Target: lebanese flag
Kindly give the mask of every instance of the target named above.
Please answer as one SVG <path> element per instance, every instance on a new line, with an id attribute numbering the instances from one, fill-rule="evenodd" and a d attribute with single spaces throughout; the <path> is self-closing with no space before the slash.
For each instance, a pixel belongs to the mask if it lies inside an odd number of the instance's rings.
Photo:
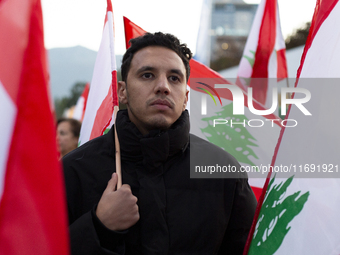
<path id="1" fill-rule="evenodd" d="M 80 133 L 79 144 L 81 145 L 90 140 L 106 133 L 111 127 L 114 121 L 114 107 L 118 106 L 117 87 L 117 81 L 116 64 L 114 42 L 114 26 L 112 6 L 111 0 L 107 0 L 107 10 L 102 38 L 99 50 L 97 54 L 93 75 L 86 108 Z"/>
<path id="2" fill-rule="evenodd" d="M 278 5 L 277 0 L 262 0 L 259 4 L 247 42 L 239 66 L 237 84 L 245 89 L 249 86 L 254 88 L 254 99 L 267 107 L 271 107 L 267 94 L 271 93 L 271 89 L 268 89 L 269 83 L 259 79 L 253 79 L 256 78 L 277 78 L 281 80 L 288 77 L 287 70 L 287 63 L 285 53 L 285 43 L 282 35 L 280 22 Z"/>
<path id="3" fill-rule="evenodd" d="M 9 0 L 0 2 L 0 117 L 1 121 L 0 130 L 0 254 L 25 254 L 29 255 L 62 254 L 69 254 L 67 211 L 62 171 L 58 158 L 54 118 L 52 114 L 49 88 L 48 83 L 47 56 L 44 45 L 42 12 L 40 0 Z"/>
<path id="4" fill-rule="evenodd" d="M 272 114 L 265 116 L 256 116 L 256 119 L 260 119 L 264 123 L 269 123 L 269 119 L 276 120 L 265 128 L 261 129 L 258 128 L 240 127 L 241 133 L 237 128 L 231 128 L 225 125 L 218 128 L 213 128 L 210 124 L 209 118 L 213 118 L 217 114 L 228 114 L 228 117 L 233 118 L 231 111 L 233 98 L 229 90 L 218 88 L 214 88 L 215 84 L 233 84 L 225 79 L 218 73 L 208 67 L 193 59 L 190 59 L 190 77 L 187 88 L 190 90 L 189 102 L 187 108 L 191 107 L 190 116 L 191 128 L 190 132 L 217 145 L 230 153 L 239 161 L 241 165 L 247 166 L 266 165 L 270 164 L 281 128 L 281 124 L 277 120 L 280 118 Z M 210 93 L 214 95 L 218 104 L 218 108 L 214 104 L 212 100 L 207 100 L 207 109 L 215 109 L 215 112 L 210 112 L 204 119 L 199 116 L 200 102 L 190 100 L 193 98 L 200 98 L 204 93 L 201 88 L 201 81 L 210 87 L 205 87 Z M 130 39 L 143 35 L 145 31 L 136 25 L 124 16 L 125 31 L 134 31 L 134 33 L 125 34 L 127 45 Z M 250 178 L 249 182 L 254 192 L 257 199 L 260 197 L 265 180 L 265 178 Z M 250 112 L 248 108 L 248 97 L 246 93 L 242 91 L 245 101 L 245 115 L 242 117 L 245 121 L 254 117 Z M 264 106 L 255 101 L 252 102 L 256 110 L 265 110 Z M 221 135 L 226 133 L 230 136 Z M 244 149 L 240 150 L 241 146 Z"/>
<path id="5" fill-rule="evenodd" d="M 77 102 L 74 109 L 72 118 L 73 118 L 82 122 L 84 117 L 86 107 L 89 91 L 90 84 L 88 82 L 85 86 L 83 91 L 81 95 L 77 101 Z"/>
<path id="6" fill-rule="evenodd" d="M 340 4 L 338 0 L 318 0 L 316 6 L 308 38 L 306 43 L 298 72 L 298 81 L 294 87 L 306 89 L 311 93 L 311 100 L 304 105 L 313 116 L 304 116 L 297 107 L 291 107 L 287 118 L 298 120 L 299 124 L 293 128 L 283 128 L 273 159 L 272 166 L 287 165 L 297 169 L 287 177 L 282 174 L 271 174 L 266 184 L 266 192 L 261 199 L 253 227 L 253 233 L 249 237 L 250 247 L 249 254 L 340 254 L 340 214 L 340 169 L 340 139 L 339 132 L 340 120 L 337 116 L 340 105 L 339 69 L 340 63 L 340 46 L 339 41 L 340 31 L 333 29 L 340 26 Z"/>

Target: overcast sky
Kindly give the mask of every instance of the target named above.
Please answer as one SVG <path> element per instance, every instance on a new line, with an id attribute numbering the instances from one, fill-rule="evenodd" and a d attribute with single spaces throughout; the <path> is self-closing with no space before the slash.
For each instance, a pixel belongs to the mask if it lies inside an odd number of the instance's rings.
<path id="1" fill-rule="evenodd" d="M 125 51 L 125 45 L 123 21 L 123 16 L 125 16 L 145 30 L 151 32 L 161 31 L 171 33 L 178 37 L 184 42 L 195 52 L 200 16 L 202 0 L 173 0 L 169 1 L 161 0 L 112 0 L 115 23 L 116 39 L 116 54 L 123 54 Z M 99 47 L 106 10 L 106 0 L 42 0 L 45 36 L 45 44 L 48 49 L 59 47 L 68 47 L 80 45 L 88 48 L 97 51 Z M 279 5 L 282 30 L 284 37 L 292 33 L 295 29 L 300 27 L 305 23 L 311 20 L 314 11 L 316 0 L 279 0 Z M 246 3 L 259 3 L 259 0 L 247 0 Z"/>

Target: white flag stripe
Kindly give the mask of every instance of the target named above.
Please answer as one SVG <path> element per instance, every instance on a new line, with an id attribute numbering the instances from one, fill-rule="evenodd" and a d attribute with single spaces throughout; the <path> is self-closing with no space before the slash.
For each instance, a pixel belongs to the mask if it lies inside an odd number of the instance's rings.
<path id="1" fill-rule="evenodd" d="M 190 115 L 190 92 L 191 94 L 190 90 L 190 86 L 187 85 L 187 90 L 189 91 L 187 104 L 186 108 L 188 111 Z"/>
<path id="2" fill-rule="evenodd" d="M 114 119 L 113 112 L 114 104 L 116 104 L 116 91 L 112 91 L 116 89 L 116 63 L 115 56 L 114 33 L 114 28 L 112 6 L 111 1 L 107 1 L 107 10 L 100 48 L 98 52 L 91 84 L 83 122 L 80 134 L 79 143 L 81 145 L 93 138 L 97 137 L 101 135 L 112 126 Z"/>
<path id="3" fill-rule="evenodd" d="M 211 16 L 212 0 L 203 0 L 201 12 L 200 23 L 197 39 L 196 48 L 196 53 L 194 57 L 194 59 L 207 66 L 211 65 L 210 64 L 210 34 Z"/>
<path id="4" fill-rule="evenodd" d="M 271 53 L 268 65 L 268 78 L 276 78 L 277 76 L 277 68 L 278 70 L 277 63 L 277 55 L 275 50 Z M 268 95 L 272 95 L 270 93 L 270 88 L 273 88 L 270 85 L 270 80 L 268 80 L 269 85 L 268 83 L 267 99 L 265 105 L 268 108 L 270 108 L 270 104 L 268 102 Z M 265 76 L 264 78 L 266 78 Z"/>
<path id="5" fill-rule="evenodd" d="M 105 24 L 108 24 L 109 28 L 109 38 L 113 38 L 113 40 L 109 40 L 110 44 L 111 62 L 111 72 L 117 69 L 116 65 L 115 50 L 114 42 L 115 38 L 113 23 L 113 14 L 110 10 L 107 14 L 108 20 L 109 21 Z"/>
<path id="6" fill-rule="evenodd" d="M 339 64 L 340 54 L 339 45 L 340 37 L 340 33 L 334 31 L 333 32 L 334 28 L 340 27 L 340 21 L 339 17 L 340 13 L 340 5 L 337 4 L 327 18 L 320 27 L 318 32 L 314 38 L 312 45 L 307 54 L 305 60 L 303 68 L 300 77 L 312 77 L 317 78 L 330 77 L 340 77 Z M 325 47 L 328 49 L 321 52 L 324 54 L 320 54 L 320 49 Z"/>
<path id="7" fill-rule="evenodd" d="M 112 69 L 111 56 L 108 51 L 110 47 L 110 32 L 109 34 L 110 27 L 106 21 L 104 28 L 101 42 L 100 47 L 98 51 L 93 74 L 85 113 L 83 123 L 80 134 L 80 138 L 79 140 L 82 144 L 88 141 L 90 138 L 91 133 L 96 114 L 102 102 L 105 98 L 109 91 L 109 87 L 112 81 Z"/>
<path id="8" fill-rule="evenodd" d="M 298 125 L 293 128 L 286 128 L 284 131 L 275 164 L 279 164 L 283 162 L 299 165 L 310 164 L 314 164 L 318 165 L 335 163 L 335 160 L 339 162 L 340 144 L 340 137 L 337 133 L 334 128 L 340 126 L 340 118 L 334 116 L 335 111 L 340 108 L 340 103 L 339 99 L 340 91 L 338 80 L 328 80 L 326 85 L 322 83 L 323 79 L 316 79 L 311 82 L 310 79 L 300 79 L 298 87 L 308 89 L 313 97 L 309 102 L 303 105 L 312 113 L 312 116 L 305 116 L 297 107 L 293 106 L 289 114 L 289 119 L 293 119 L 298 121 Z"/>
<path id="9" fill-rule="evenodd" d="M 281 27 L 280 17 L 279 12 L 279 6 L 277 2 L 276 21 L 276 36 L 275 49 L 277 50 L 281 49 L 285 49 L 285 41 L 283 39 Z"/>
<path id="10" fill-rule="evenodd" d="M 5 176 L 8 157 L 15 123 L 17 113 L 17 109 L 11 98 L 9 96 L 4 88 L 0 80 L 0 103 L 1 107 L 0 116 L 1 121 L 0 130 L 1 137 L 0 148 L 0 201 L 2 196 L 4 185 L 4 180 Z"/>

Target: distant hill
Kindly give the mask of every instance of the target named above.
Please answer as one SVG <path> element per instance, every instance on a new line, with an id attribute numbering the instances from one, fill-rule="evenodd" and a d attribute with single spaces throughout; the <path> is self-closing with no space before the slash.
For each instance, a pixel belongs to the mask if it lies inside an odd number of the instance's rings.
<path id="1" fill-rule="evenodd" d="M 48 50 L 50 73 L 52 96 L 54 98 L 58 97 L 60 98 L 68 95 L 72 86 L 77 82 L 91 82 L 92 76 L 93 71 L 96 58 L 97 52 L 86 48 L 81 46 L 74 46 L 76 47 L 62 48 L 55 48 Z M 118 55 L 120 56 L 116 56 L 117 66 L 120 68 L 122 56 Z"/>

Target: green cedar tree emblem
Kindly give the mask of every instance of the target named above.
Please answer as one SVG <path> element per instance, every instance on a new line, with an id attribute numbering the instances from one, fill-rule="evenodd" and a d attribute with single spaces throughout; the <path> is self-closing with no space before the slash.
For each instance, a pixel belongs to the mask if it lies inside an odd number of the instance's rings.
<path id="1" fill-rule="evenodd" d="M 110 128 L 106 128 L 103 133 L 103 135 L 108 133 L 110 130 Z"/>
<path id="2" fill-rule="evenodd" d="M 243 56 L 244 58 L 248 60 L 248 61 L 251 66 L 252 67 L 253 67 L 255 59 L 255 51 L 249 50 L 250 54 L 251 52 L 252 57 L 251 57 L 244 55 Z"/>
<path id="3" fill-rule="evenodd" d="M 228 152 L 232 155 L 240 162 L 254 166 L 254 164 L 249 158 L 250 155 L 257 159 L 258 158 L 253 150 L 251 146 L 258 147 L 256 143 L 256 139 L 251 135 L 243 124 L 230 125 L 230 121 L 241 123 L 247 123 L 248 119 L 243 115 L 235 117 L 232 113 L 232 103 L 231 103 L 221 108 L 223 110 L 215 114 L 217 115 L 209 117 L 203 118 L 202 117 L 202 121 L 206 121 L 208 125 L 204 128 L 201 128 L 201 131 L 210 142 L 218 146 Z M 228 120 L 228 124 L 220 124 L 213 126 L 214 119 L 224 119 Z"/>
<path id="4" fill-rule="evenodd" d="M 249 255 L 272 255 L 278 250 L 291 227 L 287 226 L 293 219 L 296 216 L 300 213 L 309 197 L 309 192 L 300 195 L 301 191 L 298 191 L 291 195 L 287 196 L 286 192 L 288 187 L 293 181 L 293 176 L 289 178 L 283 183 L 283 182 L 273 185 L 275 179 L 275 175 L 269 182 L 266 194 L 258 219 L 248 254 Z"/>
<path id="5" fill-rule="evenodd" d="M 253 68 L 255 60 L 255 51 L 249 50 L 251 57 L 250 57 L 246 55 L 241 56 L 246 59 L 249 63 L 252 68 Z M 250 85 L 251 77 L 245 78 L 247 77 L 239 77 L 242 81 L 243 79 L 243 83 L 248 86 Z"/>

